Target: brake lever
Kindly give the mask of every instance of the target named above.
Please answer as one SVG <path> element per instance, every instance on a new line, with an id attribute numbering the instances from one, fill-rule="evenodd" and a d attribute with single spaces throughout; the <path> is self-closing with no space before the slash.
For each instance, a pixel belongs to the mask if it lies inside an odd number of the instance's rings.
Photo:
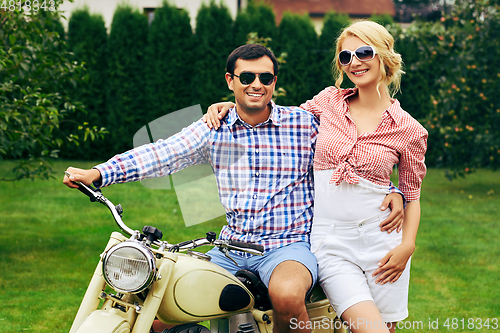
<path id="1" fill-rule="evenodd" d="M 219 247 L 219 250 L 229 259 L 234 262 L 235 265 L 238 266 L 237 262 L 230 256 L 229 251 L 227 247 Z"/>
<path id="2" fill-rule="evenodd" d="M 253 255 L 263 256 L 263 253 L 260 251 L 252 249 L 244 248 L 242 248 L 235 246 L 230 245 L 229 247 L 228 245 L 228 249 L 243 252 L 249 253 Z"/>
<path id="3" fill-rule="evenodd" d="M 233 250 L 243 252 L 249 253 L 255 255 L 263 256 L 263 252 L 254 249 L 246 248 L 241 247 L 230 244 L 228 240 L 219 240 L 220 243 L 214 245 L 218 245 L 219 249 L 227 258 L 231 260 L 238 266 L 238 265 L 234 259 L 230 256 L 230 254 L 229 250 Z"/>

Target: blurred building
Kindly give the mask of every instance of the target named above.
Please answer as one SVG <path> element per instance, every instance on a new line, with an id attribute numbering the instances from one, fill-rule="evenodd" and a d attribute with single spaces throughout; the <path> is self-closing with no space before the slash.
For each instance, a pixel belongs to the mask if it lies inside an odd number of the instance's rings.
<path id="1" fill-rule="evenodd" d="M 285 11 L 289 11 L 293 13 L 303 14 L 306 13 L 311 17 L 317 31 L 320 31 L 323 25 L 323 19 L 326 13 L 330 11 L 347 14 L 352 18 L 367 18 L 374 14 L 380 15 L 385 14 L 395 17 L 395 8 L 392 0 L 309 0 L 265 0 L 265 2 L 273 6 L 278 25 Z"/>
<path id="2" fill-rule="evenodd" d="M 75 0 L 71 2 L 66 1 L 58 8 L 64 12 L 66 17 L 69 19 L 72 11 L 79 8 L 88 7 L 91 14 L 101 14 L 105 21 L 106 26 L 109 30 L 116 7 L 125 2 L 122 0 Z M 191 24 L 193 28 L 195 27 L 197 14 L 199 9 L 203 3 L 209 4 L 209 0 L 169 0 L 169 3 L 173 4 L 180 8 L 187 10 L 191 19 Z M 154 9 L 162 6 L 163 0 L 127 0 L 126 3 L 137 9 L 147 15 L 150 22 L 154 19 Z M 248 0 L 216 0 L 216 3 L 224 3 L 229 10 L 234 20 L 239 10 L 247 6 Z"/>

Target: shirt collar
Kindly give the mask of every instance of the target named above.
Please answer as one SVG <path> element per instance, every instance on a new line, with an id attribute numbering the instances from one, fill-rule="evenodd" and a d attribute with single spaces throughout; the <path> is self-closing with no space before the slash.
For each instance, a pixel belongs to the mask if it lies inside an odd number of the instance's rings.
<path id="1" fill-rule="evenodd" d="M 401 121 L 402 115 L 401 110 L 402 112 L 402 109 L 398 100 L 396 99 L 391 99 L 391 105 L 386 111 L 396 124 L 397 125 L 399 125 Z M 347 104 L 347 98 L 348 98 L 356 94 L 358 90 L 358 88 L 347 88 L 349 89 L 344 89 L 342 92 L 344 102 L 344 106 L 346 102 Z M 347 114 L 348 111 L 348 107 L 344 108 L 344 109 Z"/>
<path id="2" fill-rule="evenodd" d="M 281 113 L 279 107 L 271 100 L 269 104 L 271 107 L 271 113 L 269 119 L 264 122 L 255 126 L 256 127 L 269 122 L 270 121 L 276 126 L 281 126 Z M 250 126 L 240 118 L 236 110 L 236 106 L 229 110 L 227 117 L 227 123 L 230 127 L 234 125 L 236 121 L 238 121 L 247 126 Z"/>

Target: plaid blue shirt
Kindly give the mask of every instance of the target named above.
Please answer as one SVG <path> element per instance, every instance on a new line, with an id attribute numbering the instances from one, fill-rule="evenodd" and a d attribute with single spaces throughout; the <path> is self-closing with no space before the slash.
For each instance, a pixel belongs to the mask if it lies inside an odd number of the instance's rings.
<path id="1" fill-rule="evenodd" d="M 262 244 L 267 252 L 297 241 L 309 241 L 309 236 L 313 213 L 314 186 L 313 181 L 313 158 L 319 123 L 317 118 L 302 109 L 278 106 L 271 102 L 272 109 L 270 117 L 267 121 L 252 127 L 240 119 L 234 107 L 221 122 L 221 127 L 217 130 L 210 129 L 202 120 L 198 121 L 169 138 L 141 146 L 114 157 L 107 162 L 96 166 L 102 177 L 101 187 L 116 183 L 136 181 L 148 178 L 159 177 L 174 173 L 192 165 L 207 163 L 211 165 L 216 178 L 220 200 L 226 211 L 227 225 L 222 228 L 220 238 Z M 394 187 L 390 191 L 399 191 Z"/>
<path id="2" fill-rule="evenodd" d="M 220 200 L 226 211 L 227 225 L 222 228 L 220 238 L 262 244 L 266 252 L 297 241 L 308 241 L 313 213 L 314 186 L 313 181 L 313 158 L 318 126 L 318 120 L 310 113 L 298 108 L 280 107 L 271 102 L 272 108 L 270 118 L 265 122 L 252 127 L 240 119 L 235 108 L 231 109 L 222 122 L 218 130 L 210 129 L 202 120 L 198 121 L 167 139 L 141 146 L 114 157 L 107 162 L 96 166 L 102 177 L 101 187 L 116 183 L 135 181 L 174 173 L 192 165 L 207 163 L 211 165 L 216 178 Z"/>

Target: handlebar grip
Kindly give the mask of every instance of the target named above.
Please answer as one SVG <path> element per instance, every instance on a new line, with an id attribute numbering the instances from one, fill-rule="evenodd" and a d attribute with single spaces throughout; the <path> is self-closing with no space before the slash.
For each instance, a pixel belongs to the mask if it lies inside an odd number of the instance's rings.
<path id="1" fill-rule="evenodd" d="M 91 202 L 95 202 L 96 201 L 96 197 L 93 191 L 95 191 L 96 190 L 91 187 L 88 187 L 85 185 L 79 182 L 78 186 L 78 190 L 89 197 Z"/>
<path id="2" fill-rule="evenodd" d="M 263 246 L 259 244 L 242 242 L 241 241 L 229 240 L 229 245 L 235 246 L 241 248 L 246 248 L 256 250 L 262 252 L 264 252 L 264 248 Z"/>

